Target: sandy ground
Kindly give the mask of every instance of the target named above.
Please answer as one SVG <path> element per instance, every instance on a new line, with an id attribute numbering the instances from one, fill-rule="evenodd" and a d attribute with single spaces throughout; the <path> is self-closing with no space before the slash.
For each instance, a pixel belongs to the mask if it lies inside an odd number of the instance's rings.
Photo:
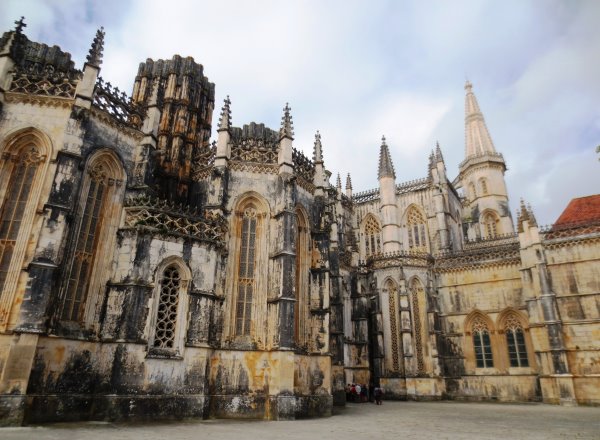
<path id="1" fill-rule="evenodd" d="M 380 407 L 370 403 L 358 404 L 349 404 L 344 408 L 336 410 L 336 415 L 329 418 L 281 422 L 225 420 L 188 421 L 150 424 L 119 424 L 96 422 L 47 425 L 39 427 L 0 428 L 0 440 L 50 439 L 63 440 L 121 440 L 144 439 L 176 440 L 189 439 L 234 440 L 276 440 L 299 439 L 306 440 L 329 439 L 335 440 L 394 439 L 545 439 L 600 439 L 600 408 L 582 407 L 564 407 L 536 404 L 514 405 L 508 404 L 439 402 L 385 402 Z"/>

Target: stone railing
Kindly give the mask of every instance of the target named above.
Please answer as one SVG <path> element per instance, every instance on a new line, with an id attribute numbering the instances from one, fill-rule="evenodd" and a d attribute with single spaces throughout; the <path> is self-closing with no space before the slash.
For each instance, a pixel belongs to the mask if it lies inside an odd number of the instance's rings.
<path id="1" fill-rule="evenodd" d="M 518 242 L 518 233 L 507 233 L 505 234 L 500 234 L 490 237 L 479 238 L 472 240 L 466 239 L 464 243 L 464 250 L 471 249 L 486 248 L 492 246 L 507 244 Z"/>
<path id="2" fill-rule="evenodd" d="M 594 220 L 592 221 L 584 221 L 567 223 L 547 226 L 543 226 L 539 228 L 543 241 L 565 238 L 571 238 L 577 236 L 582 236 L 592 234 L 600 233 L 600 220 Z"/>
<path id="3" fill-rule="evenodd" d="M 59 71 L 55 71 L 52 65 L 42 66 L 38 64 L 31 64 L 26 68 L 19 68 L 14 74 L 9 91 L 13 92 L 43 96 L 74 99 L 78 81 L 81 79 L 81 72 L 77 71 L 69 74 Z"/>
<path id="4" fill-rule="evenodd" d="M 303 179 L 312 184 L 314 176 L 315 171 L 315 167 L 312 161 L 305 156 L 302 152 L 294 148 L 292 151 L 292 156 L 294 167 L 295 173 L 298 177 Z"/>
<path id="5" fill-rule="evenodd" d="M 113 87 L 109 82 L 105 82 L 99 77 L 94 91 L 93 104 L 110 115 L 119 122 L 128 126 L 140 129 L 145 115 L 143 108 L 133 103 L 131 99 L 125 93 L 120 91 L 117 87 Z"/>
<path id="6" fill-rule="evenodd" d="M 125 228 L 151 230 L 152 232 L 178 236 L 184 236 L 199 241 L 212 243 L 219 247 L 225 247 L 226 222 L 223 217 L 215 214 L 206 213 L 202 216 L 195 210 L 188 207 L 173 204 L 163 200 L 142 196 L 127 199 L 125 205 L 126 214 L 125 223 Z"/>

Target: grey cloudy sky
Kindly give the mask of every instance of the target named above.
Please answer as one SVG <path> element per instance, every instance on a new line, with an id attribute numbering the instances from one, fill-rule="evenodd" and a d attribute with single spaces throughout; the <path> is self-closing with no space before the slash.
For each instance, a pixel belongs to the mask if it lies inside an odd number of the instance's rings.
<path id="1" fill-rule="evenodd" d="M 225 95 L 231 96 L 234 125 L 257 121 L 277 130 L 286 101 L 292 108 L 296 137 L 293 145 L 311 156 L 315 130 L 322 134 L 326 167 L 334 173 L 351 174 L 355 192 L 377 187 L 377 162 L 381 135 L 387 136 L 399 183 L 426 176 L 429 152 L 439 140 L 451 180 L 456 176 L 458 163 L 464 158 L 464 79 L 471 80 L 497 150 L 504 154 L 508 167 L 506 177 L 513 213 L 520 197 L 531 203 L 541 224 L 553 222 L 571 198 L 600 193 L 600 163 L 594 149 L 600 142 L 600 31 L 600 2 L 571 0 L 371 1 L 334 0 L 262 1 L 40 0 L 3 0 L 0 4 L 0 30 L 13 29 L 13 21 L 24 14 L 28 27 L 24 30 L 30 39 L 59 46 L 70 53 L 81 68 L 97 27 L 105 26 L 106 40 L 102 77 L 130 92 L 138 63 L 148 58 L 171 58 L 172 54 L 188 55 L 204 65 L 206 75 L 217 85 L 215 124 Z"/>

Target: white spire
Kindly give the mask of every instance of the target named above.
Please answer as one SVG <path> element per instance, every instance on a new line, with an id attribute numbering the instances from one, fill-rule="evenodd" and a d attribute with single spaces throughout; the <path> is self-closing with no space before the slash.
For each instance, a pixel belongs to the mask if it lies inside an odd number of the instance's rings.
<path id="1" fill-rule="evenodd" d="M 476 98 L 472 90 L 472 84 L 467 80 L 465 87 L 466 92 L 465 103 L 465 159 L 473 156 L 477 156 L 489 153 L 496 153 L 494 146 Z"/>

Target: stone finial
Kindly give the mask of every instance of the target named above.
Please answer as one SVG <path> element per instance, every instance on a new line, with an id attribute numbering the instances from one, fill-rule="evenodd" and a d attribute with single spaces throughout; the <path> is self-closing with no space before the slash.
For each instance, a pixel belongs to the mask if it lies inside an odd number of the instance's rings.
<path id="1" fill-rule="evenodd" d="M 24 16 L 21 16 L 20 20 L 18 20 L 14 22 L 16 25 L 15 32 L 20 35 L 22 34 L 22 31 L 24 27 L 27 27 L 27 25 L 24 21 Z"/>
<path id="2" fill-rule="evenodd" d="M 231 102 L 228 94 L 224 101 L 224 104 L 222 108 L 220 116 L 218 130 L 216 131 L 222 131 L 231 129 L 231 110 L 230 108 Z"/>
<path id="3" fill-rule="evenodd" d="M 345 188 L 346 190 L 350 190 L 352 189 L 352 185 L 350 173 L 348 173 L 347 176 L 346 180 L 346 184 Z"/>
<path id="4" fill-rule="evenodd" d="M 388 146 L 387 147 L 385 136 L 382 136 L 382 143 L 380 148 L 380 152 L 378 174 L 378 178 L 380 179 L 383 177 L 391 177 L 396 178 L 395 171 L 391 159 Z"/>
<path id="5" fill-rule="evenodd" d="M 287 137 L 293 140 L 293 127 L 292 118 L 290 112 L 290 108 L 288 102 L 284 108 L 284 114 L 282 120 L 280 131 L 280 138 Z"/>
<path id="6" fill-rule="evenodd" d="M 315 139 L 313 153 L 313 162 L 318 163 L 322 163 L 323 161 L 322 148 L 320 131 L 319 133 L 318 129 L 315 135 Z"/>
<path id="7" fill-rule="evenodd" d="M 104 38 L 105 34 L 103 26 L 99 29 L 98 29 L 86 59 L 87 64 L 97 67 L 101 66 L 104 47 Z"/>
<path id="8" fill-rule="evenodd" d="M 338 171 L 337 175 L 336 184 L 336 188 L 339 190 L 341 190 L 342 187 L 340 174 Z"/>

